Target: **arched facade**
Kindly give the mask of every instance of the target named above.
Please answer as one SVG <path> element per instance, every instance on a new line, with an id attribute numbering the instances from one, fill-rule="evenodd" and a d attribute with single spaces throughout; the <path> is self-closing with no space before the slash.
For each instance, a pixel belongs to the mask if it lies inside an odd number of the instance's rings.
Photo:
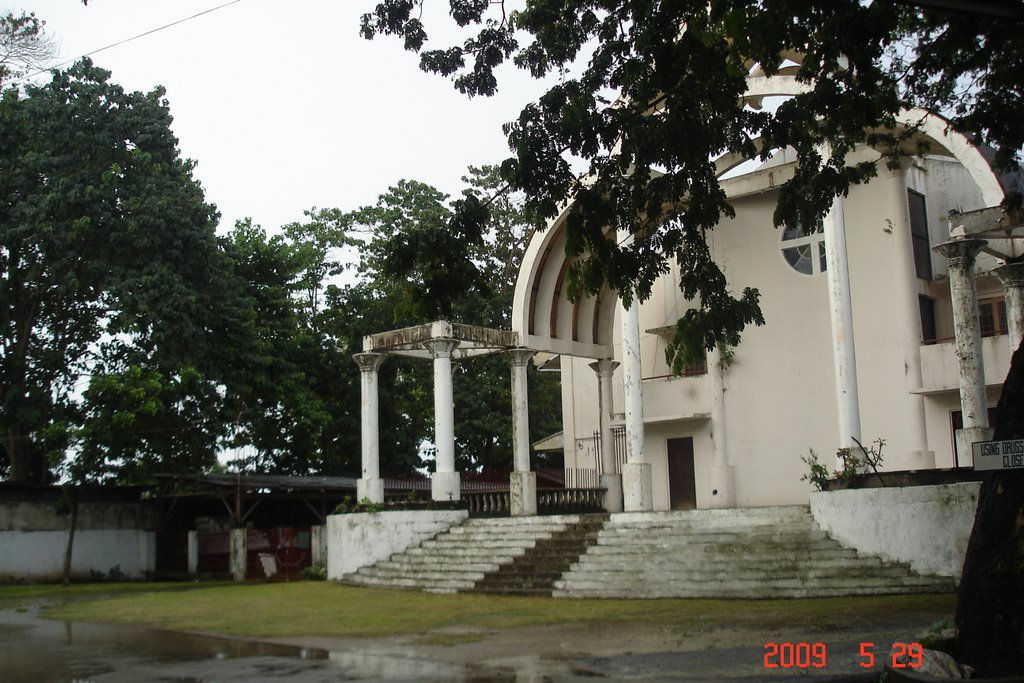
<path id="1" fill-rule="evenodd" d="M 849 436 L 841 418 L 854 407 L 858 440 L 886 439 L 884 468 L 897 470 L 964 465 L 968 455 L 956 452 L 954 432 L 962 394 L 953 347 L 954 307 L 946 259 L 930 250 L 950 237 L 947 214 L 996 207 L 1004 197 L 1003 185 L 980 151 L 937 116 L 914 109 L 900 114 L 899 122 L 916 129 L 912 150 L 923 137 L 929 150 L 893 172 L 883 167 L 872 183 L 854 188 L 829 216 L 845 225 L 846 286 L 825 265 L 838 249 L 834 236 L 788 248 L 771 225 L 777 190 L 793 173 L 793 162 L 783 150 L 767 163 L 737 173 L 745 159 L 727 156 L 717 160 L 720 178 L 738 216 L 721 224 L 710 234 L 712 253 L 736 290 L 748 286 L 760 288 L 767 325 L 746 331 L 742 344 L 722 358 L 716 351 L 688 377 L 670 377 L 663 352 L 673 324 L 689 305 L 678 292 L 676 269 L 656 284 L 652 297 L 640 305 L 638 320 L 639 377 L 633 379 L 643 393 L 642 439 L 652 482 L 651 501 L 655 509 L 806 503 L 805 458 L 813 450 L 829 468 L 836 448 Z M 566 467 L 603 470 L 616 464 L 606 455 L 615 433 L 624 429 L 629 382 L 615 362 L 623 360 L 621 340 L 628 330 L 615 292 L 607 289 L 574 303 L 566 295 L 565 223 L 568 207 L 545 230 L 534 235 L 526 251 L 515 292 L 512 327 L 530 348 L 561 356 Z M 970 270 L 977 278 L 979 305 L 989 307 L 995 324 L 979 342 L 984 400 L 994 403 L 1008 363 L 1010 345 L 1000 321 L 1002 301 L 1016 301 L 990 272 L 1003 256 L 1021 254 L 1021 238 L 989 243 Z M 757 108 L 765 98 L 795 94 L 802 87 L 786 69 L 771 78 L 752 71 L 746 102 Z M 836 327 L 836 308 L 846 305 L 848 330 Z M 855 361 L 851 368 L 836 361 L 840 353 Z M 863 159 L 878 157 L 873 149 L 856 152 Z M 806 272 L 793 270 L 810 259 Z"/>

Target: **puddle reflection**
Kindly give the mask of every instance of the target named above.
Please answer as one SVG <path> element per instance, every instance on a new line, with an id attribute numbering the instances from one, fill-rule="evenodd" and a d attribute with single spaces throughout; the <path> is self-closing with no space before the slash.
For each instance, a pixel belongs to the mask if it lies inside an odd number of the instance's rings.
<path id="1" fill-rule="evenodd" d="M 147 680 L 174 683 L 211 683 L 286 680 L 307 683 L 365 680 L 409 680 L 537 683 L 553 680 L 566 680 L 569 671 L 552 662 L 548 664 L 528 655 L 493 667 L 433 660 L 420 655 L 414 646 L 404 651 L 338 651 L 235 640 L 138 627 L 54 621 L 39 618 L 35 613 L 0 609 L 0 670 L 3 680 L 12 683 L 116 683 Z M 553 664 L 563 675 L 550 670 Z"/>

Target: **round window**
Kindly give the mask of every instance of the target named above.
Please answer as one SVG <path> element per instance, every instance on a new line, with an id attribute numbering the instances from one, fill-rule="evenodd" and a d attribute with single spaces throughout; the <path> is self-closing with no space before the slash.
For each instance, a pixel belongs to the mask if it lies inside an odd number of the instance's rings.
<path id="1" fill-rule="evenodd" d="M 807 232 L 798 226 L 789 226 L 783 230 L 780 247 L 785 260 L 797 272 L 808 275 L 820 274 L 826 270 L 826 255 L 822 221 L 819 220 L 813 232 Z"/>

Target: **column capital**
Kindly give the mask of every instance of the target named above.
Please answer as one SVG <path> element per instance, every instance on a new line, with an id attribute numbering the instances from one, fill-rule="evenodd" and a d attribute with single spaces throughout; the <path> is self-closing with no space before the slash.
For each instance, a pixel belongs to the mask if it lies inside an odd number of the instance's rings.
<path id="1" fill-rule="evenodd" d="M 610 377 L 614 371 L 620 364 L 619 362 L 609 359 L 600 359 L 587 365 L 600 377 Z"/>
<path id="2" fill-rule="evenodd" d="M 991 272 L 998 277 L 1001 283 L 1005 289 L 1016 288 L 1024 288 L 1024 262 L 1014 262 L 1010 263 L 1006 263 L 995 268 Z"/>
<path id="3" fill-rule="evenodd" d="M 935 246 L 933 250 L 945 258 L 949 267 L 955 269 L 970 270 L 973 266 L 976 256 L 987 243 L 984 239 L 962 238 L 960 239 L 953 239 Z"/>
<path id="4" fill-rule="evenodd" d="M 362 372 L 376 372 L 386 359 L 386 355 L 381 353 L 369 352 L 357 353 L 352 356 L 353 360 L 359 367 Z"/>
<path id="5" fill-rule="evenodd" d="M 526 366 L 529 362 L 536 354 L 537 352 L 531 349 L 521 347 L 519 348 L 508 349 L 504 351 L 504 354 L 508 359 L 511 365 L 515 367 Z"/>
<path id="6" fill-rule="evenodd" d="M 459 341 L 454 339 L 442 338 L 433 339 L 423 342 L 423 346 L 430 354 L 432 358 L 449 358 L 454 350 L 458 347 Z"/>

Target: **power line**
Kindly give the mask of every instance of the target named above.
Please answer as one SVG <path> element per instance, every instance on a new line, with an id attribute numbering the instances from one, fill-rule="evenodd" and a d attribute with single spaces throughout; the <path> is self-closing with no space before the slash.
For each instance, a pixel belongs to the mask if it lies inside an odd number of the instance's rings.
<path id="1" fill-rule="evenodd" d="M 47 72 L 65 66 L 85 57 L 89 57 L 112 48 L 123 45 L 138 39 L 181 24 L 240 2 L 243 0 L 230 0 L 230 1 L 181 19 L 105 46 L 68 60 L 13 80 L 12 83 L 17 83 Z"/>

